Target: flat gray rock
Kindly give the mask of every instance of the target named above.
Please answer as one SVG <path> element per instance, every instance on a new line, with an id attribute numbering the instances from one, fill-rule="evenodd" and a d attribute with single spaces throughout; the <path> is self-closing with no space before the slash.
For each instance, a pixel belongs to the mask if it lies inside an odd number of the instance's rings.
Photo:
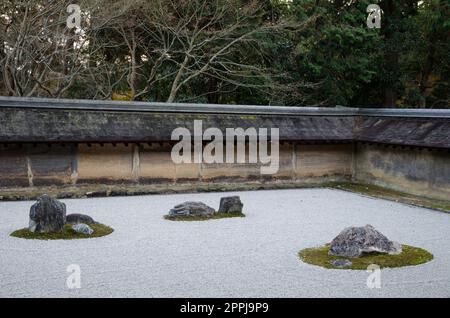
<path id="1" fill-rule="evenodd" d="M 389 240 L 389 239 L 370 225 L 367 225 L 363 227 L 350 227 L 345 229 L 336 237 L 332 240 L 330 247 L 329 254 L 332 255 L 348 257 L 352 258 L 359 257 L 364 253 L 368 253 L 375 252 L 391 254 L 401 254 L 402 249 L 400 244 Z"/>
<path id="2" fill-rule="evenodd" d="M 66 223 L 71 224 L 83 223 L 86 224 L 92 224 L 96 223 L 92 217 L 88 216 L 89 215 L 74 213 L 76 214 L 70 214 L 66 216 Z"/>
<path id="3" fill-rule="evenodd" d="M 239 196 L 231 196 L 227 197 L 222 197 L 220 201 L 220 206 L 218 212 L 221 213 L 242 213 L 243 204 L 241 201 Z"/>
<path id="4" fill-rule="evenodd" d="M 339 259 L 337 260 L 331 260 L 330 263 L 332 265 L 335 267 L 341 268 L 348 267 L 352 265 L 352 262 L 350 260 L 346 259 Z"/>
<path id="5" fill-rule="evenodd" d="M 216 211 L 212 208 L 205 204 L 201 202 L 192 201 L 188 201 L 181 204 L 177 205 L 172 209 L 170 210 L 168 215 L 171 216 L 202 216 L 214 214 Z"/>
<path id="6" fill-rule="evenodd" d="M 88 235 L 91 235 L 94 231 L 89 225 L 82 223 L 77 223 L 72 226 L 72 228 L 75 232 Z"/>
<path id="7" fill-rule="evenodd" d="M 65 204 L 47 195 L 43 195 L 38 198 L 36 203 L 32 205 L 30 209 L 29 219 L 29 231 L 34 232 L 46 233 L 51 232 L 62 232 L 66 219 L 66 208 Z"/>

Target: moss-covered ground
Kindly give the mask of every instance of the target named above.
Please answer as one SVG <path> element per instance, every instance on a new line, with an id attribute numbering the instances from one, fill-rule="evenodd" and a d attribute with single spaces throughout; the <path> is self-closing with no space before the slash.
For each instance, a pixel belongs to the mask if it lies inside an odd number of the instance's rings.
<path id="1" fill-rule="evenodd" d="M 48 240 L 61 240 L 84 239 L 105 236 L 112 233 L 113 229 L 105 225 L 99 223 L 89 224 L 89 225 L 94 231 L 91 235 L 81 234 L 83 233 L 78 233 L 72 230 L 72 225 L 68 224 L 64 225 L 64 230 L 61 232 L 43 233 L 31 232 L 26 228 L 21 229 L 17 230 L 10 234 L 11 236 L 21 238 L 27 239 Z"/>
<path id="2" fill-rule="evenodd" d="M 321 181 L 313 183 L 307 183 L 301 184 L 293 182 L 244 182 L 234 183 L 230 182 L 224 183 L 183 183 L 175 184 L 170 183 L 133 185 L 129 184 L 125 185 L 112 185 L 90 184 L 71 186 L 64 186 L 12 188 L 4 188 L 0 189 L 0 201 L 34 200 L 42 194 L 47 194 L 59 199 L 74 198 L 121 196 L 184 193 L 207 192 L 247 191 L 258 190 L 283 189 L 320 188 L 332 188 L 344 190 L 369 196 L 423 207 L 446 212 L 450 212 L 450 200 L 439 200 L 418 196 L 373 185 L 349 182 L 329 182 L 326 178 Z"/>
<path id="3" fill-rule="evenodd" d="M 319 266 L 330 269 L 341 269 L 338 267 L 333 266 L 329 261 L 340 259 L 347 259 L 351 261 L 353 265 L 342 268 L 342 269 L 363 270 L 367 270 L 367 267 L 372 264 L 376 264 L 382 268 L 392 268 L 416 265 L 422 264 L 430 261 L 433 259 L 433 255 L 426 250 L 416 247 L 406 245 L 402 245 L 402 253 L 396 255 L 392 255 L 380 253 L 367 253 L 358 258 L 349 258 L 338 256 L 328 255 L 329 244 L 325 245 L 325 246 L 313 248 L 307 248 L 299 252 L 299 256 L 302 261 L 306 263 Z"/>
<path id="4" fill-rule="evenodd" d="M 354 183 L 348 182 L 346 183 L 338 183 L 330 184 L 330 188 L 335 188 L 374 197 L 418 206 L 428 208 L 445 212 L 450 212 L 450 201 L 440 200 L 423 197 L 410 194 L 385 188 L 380 186 L 364 184 L 360 183 Z"/>

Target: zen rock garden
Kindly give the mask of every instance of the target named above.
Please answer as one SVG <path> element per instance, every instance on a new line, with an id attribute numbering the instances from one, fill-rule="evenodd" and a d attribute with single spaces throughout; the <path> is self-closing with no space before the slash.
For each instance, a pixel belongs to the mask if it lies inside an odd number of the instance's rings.
<path id="1" fill-rule="evenodd" d="M 242 213 L 243 205 L 239 196 L 230 196 L 228 197 L 221 197 L 220 203 L 218 211 L 211 207 L 201 202 L 192 201 L 188 201 L 177 205 L 169 211 L 170 212 L 164 217 L 169 220 L 182 221 L 194 221 L 223 218 L 234 217 L 242 217 L 246 216 Z"/>
<path id="2" fill-rule="evenodd" d="M 399 267 L 424 263 L 432 259 L 433 255 L 422 249 L 415 247 L 400 244 L 390 240 L 387 237 L 370 225 L 362 227 L 347 227 L 328 244 L 323 247 L 315 248 L 310 248 L 300 251 L 299 256 L 304 262 L 328 268 L 367 269 L 368 265 L 375 264 L 384 267 Z"/>
<path id="3" fill-rule="evenodd" d="M 0 202 L 3 221 L 0 226 L 2 272 L 3 296 L 100 297 L 200 297 L 204 294 L 211 297 L 266 297 L 370 297 L 377 296 L 422 297 L 427 296 L 446 297 L 449 291 L 450 257 L 448 250 L 450 218 L 447 214 L 383 200 L 375 200 L 343 191 L 327 189 L 290 189 L 264 191 L 191 193 L 74 199 L 54 199 L 52 195 L 39 197 L 32 201 Z M 82 288 L 75 291 L 66 287 L 67 267 L 72 264 L 80 265 L 82 275 Z M 381 270 L 381 289 L 371 289 L 366 284 L 371 274 L 368 269 L 377 269 L 376 264 Z M 330 202 L 336 203 L 330 211 Z"/>
<path id="4" fill-rule="evenodd" d="M 370 225 L 360 227 L 348 227 L 341 231 L 330 243 L 318 248 L 308 248 L 299 252 L 300 259 L 306 263 L 332 269 L 358 269 L 365 270 L 369 265 L 374 264 L 384 267 L 398 267 L 421 264 L 431 260 L 434 256 L 421 248 L 404 245 L 390 240 L 383 234 Z M 43 195 L 31 206 L 29 214 L 29 227 L 13 232 L 10 236 L 32 239 L 69 239 L 99 237 L 112 233 L 113 229 L 97 222 L 89 215 L 76 213 L 66 215 L 66 205 L 58 200 L 47 195 Z M 173 221 L 199 221 L 235 217 L 244 217 L 242 203 L 239 196 L 227 196 L 220 199 L 218 211 L 200 201 L 186 201 L 173 207 L 164 218 Z"/>
<path id="5" fill-rule="evenodd" d="M 43 195 L 38 198 L 36 203 L 31 206 L 29 216 L 29 224 L 28 228 L 23 229 L 13 232 L 10 236 L 21 237 L 31 239 L 72 239 L 81 238 L 98 237 L 110 234 L 113 230 L 105 225 L 95 222 L 93 218 L 87 215 L 78 213 L 66 215 L 66 205 L 58 200 L 47 195 Z"/>

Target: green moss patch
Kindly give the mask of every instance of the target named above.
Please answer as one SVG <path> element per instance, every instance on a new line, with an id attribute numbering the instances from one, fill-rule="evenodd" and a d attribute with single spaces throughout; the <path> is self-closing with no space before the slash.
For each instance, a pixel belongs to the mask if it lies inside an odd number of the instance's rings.
<path id="1" fill-rule="evenodd" d="M 27 227 L 22 229 L 17 230 L 10 234 L 11 236 L 21 238 L 27 239 L 50 240 L 60 240 L 83 239 L 105 236 L 111 234 L 114 230 L 108 226 L 98 223 L 93 224 L 88 225 L 95 231 L 90 235 L 75 232 L 70 224 L 65 224 L 63 232 L 43 233 L 30 232 Z"/>
<path id="2" fill-rule="evenodd" d="M 366 270 L 369 265 L 374 264 L 378 265 L 381 268 L 391 268 L 409 266 L 422 264 L 428 262 L 433 259 L 433 255 L 425 250 L 420 248 L 406 245 L 402 245 L 402 253 L 397 255 L 392 255 L 380 253 L 368 253 L 358 258 L 350 258 L 328 255 L 329 248 L 329 244 L 316 248 L 308 248 L 299 252 L 299 256 L 302 261 L 306 263 L 319 266 L 330 269 L 341 269 Z M 349 259 L 352 263 L 352 265 L 344 268 L 335 267 L 329 262 L 338 259 Z"/>
<path id="3" fill-rule="evenodd" d="M 245 214 L 241 213 L 215 213 L 211 215 L 201 216 L 171 216 L 165 215 L 164 218 L 168 220 L 175 221 L 203 221 L 215 219 L 231 218 L 236 217 L 245 217 Z"/>

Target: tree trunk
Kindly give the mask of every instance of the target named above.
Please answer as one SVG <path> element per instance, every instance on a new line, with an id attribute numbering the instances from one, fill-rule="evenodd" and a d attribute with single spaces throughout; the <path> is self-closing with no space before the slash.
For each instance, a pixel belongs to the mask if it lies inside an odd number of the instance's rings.
<path id="1" fill-rule="evenodd" d="M 186 66 L 189 61 L 189 57 L 187 53 L 182 63 L 172 84 L 171 90 L 168 100 L 167 98 L 167 102 L 172 103 L 175 99 L 179 89 L 179 83 L 184 73 L 184 70 Z"/>
<path id="2" fill-rule="evenodd" d="M 208 80 L 208 90 L 209 94 L 207 95 L 209 104 L 218 104 L 219 102 L 218 86 L 218 82 L 216 78 L 214 77 L 209 77 Z"/>
<path id="3" fill-rule="evenodd" d="M 131 36 L 131 53 L 130 51 L 131 59 L 131 69 L 129 78 L 129 82 L 131 93 L 131 100 L 134 100 L 136 93 L 137 75 L 137 71 L 136 50 L 136 42 L 134 29 L 132 29 Z"/>

